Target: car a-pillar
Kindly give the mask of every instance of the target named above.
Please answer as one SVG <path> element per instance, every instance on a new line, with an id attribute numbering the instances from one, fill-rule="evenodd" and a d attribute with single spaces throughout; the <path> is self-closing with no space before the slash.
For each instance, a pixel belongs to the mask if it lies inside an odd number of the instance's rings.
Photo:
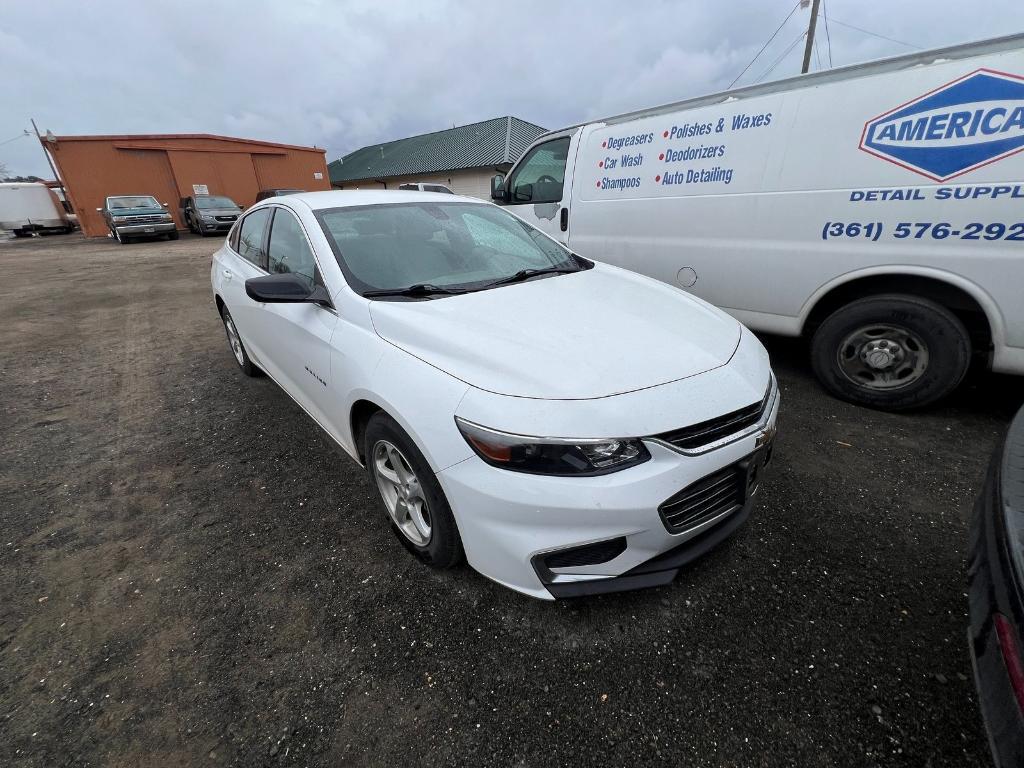
<path id="1" fill-rule="evenodd" d="M 804 328 L 809 337 L 812 368 L 822 385 L 833 395 L 858 404 L 884 410 L 899 411 L 924 407 L 945 398 L 961 384 L 973 360 L 985 363 L 991 352 L 991 330 L 984 311 L 974 298 L 961 289 L 937 279 L 910 275 L 881 275 L 856 280 L 833 289 L 815 305 Z"/>

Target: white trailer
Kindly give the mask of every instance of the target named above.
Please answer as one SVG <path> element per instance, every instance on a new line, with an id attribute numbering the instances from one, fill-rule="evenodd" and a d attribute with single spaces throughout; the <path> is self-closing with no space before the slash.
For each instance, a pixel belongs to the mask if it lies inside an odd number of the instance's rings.
<path id="1" fill-rule="evenodd" d="M 926 405 L 949 393 L 960 383 L 972 359 L 1001 372 L 1024 374 L 1024 81 L 1024 34 L 800 76 L 720 93 L 575 126 L 540 136 L 507 175 L 492 179 L 492 198 L 585 256 L 634 270 L 683 288 L 723 308 L 757 331 L 809 338 L 814 372 L 833 394 L 871 406 L 898 410 Z"/>
<path id="2" fill-rule="evenodd" d="M 74 225 L 54 192 L 45 185 L 37 182 L 26 183 L 0 183 L 0 229 L 13 231 L 17 237 L 26 237 L 35 232 L 48 233 L 69 233 L 74 229 Z"/>

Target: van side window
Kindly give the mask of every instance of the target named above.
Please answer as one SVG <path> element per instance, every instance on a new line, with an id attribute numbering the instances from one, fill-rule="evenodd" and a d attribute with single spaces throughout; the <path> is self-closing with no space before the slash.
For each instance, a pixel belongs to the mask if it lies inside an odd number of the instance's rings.
<path id="1" fill-rule="evenodd" d="M 507 185 L 510 190 L 510 204 L 559 202 L 562 198 L 566 164 L 570 137 L 562 137 L 537 146 L 524 157 Z"/>
<path id="2" fill-rule="evenodd" d="M 265 270 L 267 262 L 265 245 L 264 241 L 267 223 L 271 212 L 271 208 L 263 208 L 252 212 L 242 219 L 239 229 L 239 240 L 237 252 L 243 258 Z"/>

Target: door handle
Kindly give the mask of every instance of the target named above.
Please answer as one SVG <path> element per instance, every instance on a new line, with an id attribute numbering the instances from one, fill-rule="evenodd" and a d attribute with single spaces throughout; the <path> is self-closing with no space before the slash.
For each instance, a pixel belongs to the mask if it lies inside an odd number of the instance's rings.
<path id="1" fill-rule="evenodd" d="M 568 227 L 568 216 L 569 212 L 568 208 L 562 206 L 560 213 L 560 228 L 563 232 L 567 231 Z"/>

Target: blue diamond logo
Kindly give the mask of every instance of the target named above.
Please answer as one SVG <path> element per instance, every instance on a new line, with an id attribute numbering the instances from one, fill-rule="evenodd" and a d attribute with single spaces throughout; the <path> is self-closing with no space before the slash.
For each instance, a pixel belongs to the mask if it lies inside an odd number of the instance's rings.
<path id="1" fill-rule="evenodd" d="M 1024 77 L 985 69 L 980 69 L 865 122 L 859 149 L 939 182 L 964 174 L 1024 150 Z"/>

